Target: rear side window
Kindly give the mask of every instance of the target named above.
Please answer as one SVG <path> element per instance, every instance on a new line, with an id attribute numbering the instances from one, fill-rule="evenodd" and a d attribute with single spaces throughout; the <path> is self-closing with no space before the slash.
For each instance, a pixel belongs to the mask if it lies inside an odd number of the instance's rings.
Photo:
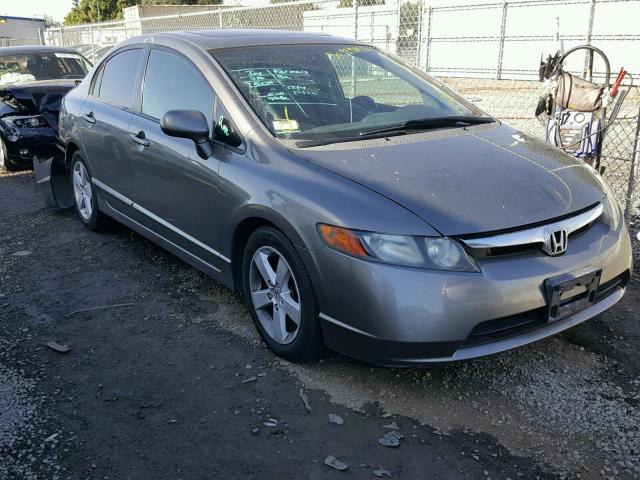
<path id="1" fill-rule="evenodd" d="M 104 66 L 99 91 L 98 97 L 108 103 L 129 108 L 134 90 L 137 71 L 142 49 L 130 49 L 119 53 L 110 58 Z"/>
<path id="2" fill-rule="evenodd" d="M 169 110 L 180 109 L 198 110 L 204 114 L 211 129 L 212 123 L 212 115 L 214 104 L 214 94 L 211 87 L 198 70 L 185 59 L 179 55 L 161 50 L 152 49 L 149 58 L 144 83 L 142 105 L 142 112 L 154 118 L 159 119 Z"/>

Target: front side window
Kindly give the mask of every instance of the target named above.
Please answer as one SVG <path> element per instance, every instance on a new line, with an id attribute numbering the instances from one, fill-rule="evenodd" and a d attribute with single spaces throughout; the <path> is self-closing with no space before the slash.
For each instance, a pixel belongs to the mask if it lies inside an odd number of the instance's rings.
<path id="1" fill-rule="evenodd" d="M 177 109 L 198 110 L 206 116 L 211 129 L 214 104 L 214 95 L 211 87 L 201 74 L 185 59 L 179 55 L 161 50 L 153 49 L 150 53 L 144 81 L 142 104 L 142 112 L 154 118 L 159 119 L 168 111 Z"/>
<path id="2" fill-rule="evenodd" d="M 305 140 L 351 138 L 369 130 L 388 127 L 407 122 L 441 117 L 478 116 L 483 114 L 470 104 L 426 76 L 416 74 L 408 67 L 372 47 L 355 45 L 316 45 L 259 46 L 211 50 L 211 55 L 218 61 L 267 128 L 280 139 Z"/>
<path id="3" fill-rule="evenodd" d="M 130 107 L 135 85 L 135 81 L 142 50 L 138 48 L 126 50 L 116 54 L 108 59 L 102 70 L 98 97 L 106 102 L 117 106 Z"/>
<path id="4" fill-rule="evenodd" d="M 90 65 L 80 54 L 63 52 L 35 52 L 25 54 L 0 56 L 0 86 L 18 85 L 35 81 L 65 79 L 82 79 L 88 72 Z"/>

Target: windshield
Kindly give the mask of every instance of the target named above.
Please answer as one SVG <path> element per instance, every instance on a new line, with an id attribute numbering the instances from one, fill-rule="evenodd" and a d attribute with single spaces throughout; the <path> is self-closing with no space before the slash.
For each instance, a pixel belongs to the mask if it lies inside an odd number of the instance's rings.
<path id="1" fill-rule="evenodd" d="M 370 130 L 398 125 L 409 121 L 454 116 L 481 116 L 481 112 L 425 75 L 420 75 L 373 47 L 353 45 L 306 44 L 302 45 L 241 47 L 210 51 L 211 55 L 219 62 L 268 129 L 278 138 L 296 140 L 348 139 Z"/>
<path id="2" fill-rule="evenodd" d="M 42 80 L 65 79 L 83 79 L 91 65 L 79 54 L 62 52 L 38 52 L 30 53 L 0 56 L 0 86 L 5 86 L 21 84 Z"/>

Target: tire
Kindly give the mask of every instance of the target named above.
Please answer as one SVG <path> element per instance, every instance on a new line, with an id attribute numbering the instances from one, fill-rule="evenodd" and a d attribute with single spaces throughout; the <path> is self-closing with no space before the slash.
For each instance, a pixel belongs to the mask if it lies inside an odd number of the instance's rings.
<path id="1" fill-rule="evenodd" d="M 8 156 L 8 152 L 4 140 L 0 137 L 0 172 L 2 173 L 9 172 L 13 172 L 21 169 L 11 161 Z"/>
<path id="2" fill-rule="evenodd" d="M 243 256 L 242 269 L 243 289 L 248 307 L 256 328 L 266 345 L 276 354 L 290 361 L 298 363 L 312 361 L 321 357 L 324 347 L 316 298 L 310 279 L 302 259 L 289 239 L 278 230 L 271 227 L 259 227 L 248 239 Z M 271 279 L 270 285 L 266 279 Z"/>
<path id="3" fill-rule="evenodd" d="M 104 227 L 106 220 L 104 214 L 99 212 L 95 188 L 91 180 L 91 176 L 90 171 L 79 152 L 75 152 L 72 157 L 69 173 L 74 195 L 76 212 L 82 223 L 89 229 L 94 231 L 99 230 Z"/>

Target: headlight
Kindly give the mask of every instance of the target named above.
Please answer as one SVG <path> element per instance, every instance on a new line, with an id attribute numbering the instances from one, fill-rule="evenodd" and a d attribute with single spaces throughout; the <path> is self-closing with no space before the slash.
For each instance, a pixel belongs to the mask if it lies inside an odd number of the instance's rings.
<path id="1" fill-rule="evenodd" d="M 613 230 L 617 230 L 617 229 L 622 218 L 622 212 L 613 192 L 609 186 L 604 180 L 597 170 L 587 163 L 583 163 L 583 166 L 587 168 L 592 174 L 594 179 L 598 182 L 607 196 L 602 201 L 603 209 L 603 213 L 599 219 Z"/>
<path id="2" fill-rule="evenodd" d="M 393 235 L 359 231 L 319 223 L 318 230 L 322 239 L 329 247 L 346 254 L 356 257 L 397 265 L 449 271 L 472 272 L 480 271 L 475 261 L 456 240 L 444 237 L 420 237 Z"/>
<path id="3" fill-rule="evenodd" d="M 47 124 L 43 117 L 39 115 L 33 116 L 17 116 L 5 117 L 1 120 L 10 127 L 13 128 L 36 128 L 46 126 Z"/>
<path id="4" fill-rule="evenodd" d="M 612 230 L 617 230 L 620 222 L 621 216 L 621 210 L 619 205 L 617 201 L 608 187 L 607 190 L 607 196 L 603 199 L 602 203 L 603 207 L 603 213 L 601 217 L 601 221 L 608 226 Z"/>

